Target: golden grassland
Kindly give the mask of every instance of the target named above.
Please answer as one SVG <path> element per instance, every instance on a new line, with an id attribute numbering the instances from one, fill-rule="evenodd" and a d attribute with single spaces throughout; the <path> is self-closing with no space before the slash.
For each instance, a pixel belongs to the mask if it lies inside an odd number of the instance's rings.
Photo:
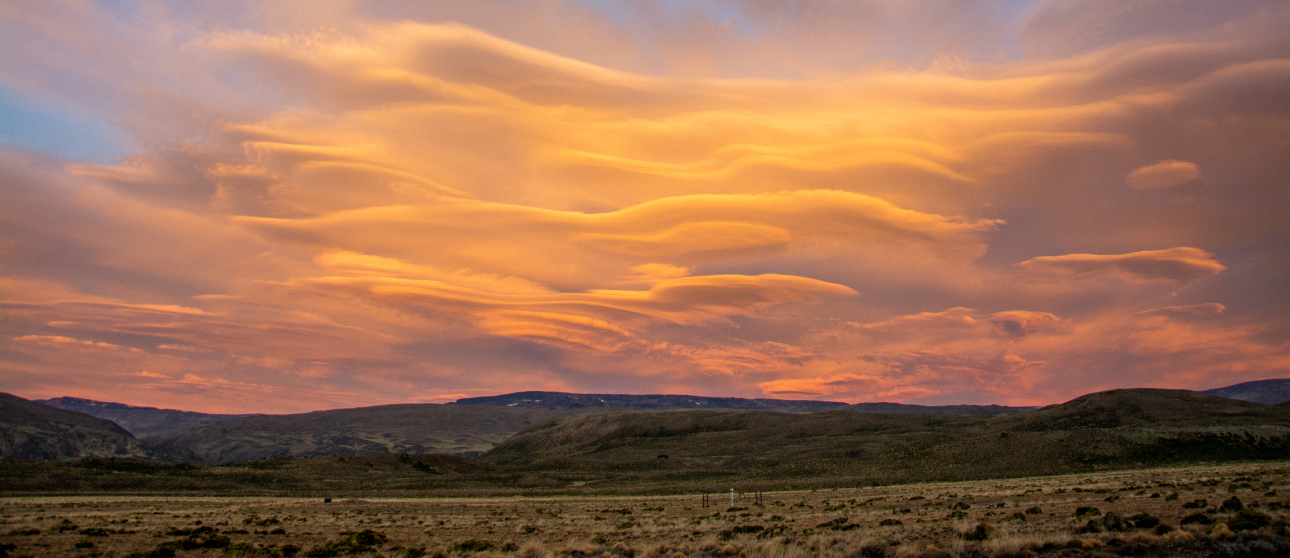
<path id="1" fill-rule="evenodd" d="M 526 556 L 693 557 L 697 556 L 834 557 L 1111 556 L 1283 556 L 1290 552 L 1290 462 L 1270 462 L 1146 469 L 1010 479 L 770 492 L 739 492 L 732 507 L 727 486 L 711 486 L 707 498 L 700 494 L 664 496 L 547 496 L 392 498 L 337 497 L 326 503 L 320 498 L 155 496 L 24 496 L 0 498 L 0 556 L 220 557 L 427 556 Z"/>

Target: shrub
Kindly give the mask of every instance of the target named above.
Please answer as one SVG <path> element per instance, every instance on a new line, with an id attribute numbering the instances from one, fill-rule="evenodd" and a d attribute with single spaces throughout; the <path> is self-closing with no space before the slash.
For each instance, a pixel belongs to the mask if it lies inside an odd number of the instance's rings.
<path id="1" fill-rule="evenodd" d="M 1220 508 L 1221 511 L 1226 512 L 1238 512 L 1244 509 L 1244 505 L 1238 497 L 1234 496 L 1233 497 L 1223 502 Z"/>
<path id="2" fill-rule="evenodd" d="M 994 530 L 993 527 L 986 523 L 980 523 L 970 531 L 962 535 L 962 539 L 970 541 L 985 541 L 992 535 Z"/>
<path id="3" fill-rule="evenodd" d="M 494 545 L 490 542 L 472 539 L 451 545 L 448 549 L 449 552 L 482 552 L 492 549 Z"/>
<path id="4" fill-rule="evenodd" d="M 384 533 L 371 530 L 365 530 L 358 532 L 345 532 L 339 533 L 347 538 L 316 546 L 303 555 L 308 558 L 328 558 L 336 556 L 342 553 L 349 554 L 371 553 L 376 552 L 378 546 L 387 542 L 388 538 Z"/>
<path id="5" fill-rule="evenodd" d="M 144 553 L 131 553 L 125 558 L 174 558 L 177 552 L 172 548 L 164 546 L 159 546 L 151 551 Z"/>
<path id="6" fill-rule="evenodd" d="M 75 531 L 79 529 L 78 526 L 72 523 L 69 520 L 65 519 L 60 523 L 48 528 L 48 533 L 61 533 L 71 531 Z"/>
<path id="7" fill-rule="evenodd" d="M 1102 513 L 1099 508 L 1087 506 L 1080 506 L 1075 510 L 1074 515 L 1076 518 L 1082 520 L 1091 517 L 1100 517 Z"/>
<path id="8" fill-rule="evenodd" d="M 1260 512 L 1249 510 L 1243 510 L 1238 512 L 1236 517 L 1226 522 L 1229 528 L 1234 531 L 1244 531 L 1261 529 L 1271 524 L 1271 518 L 1267 515 Z"/>
<path id="9" fill-rule="evenodd" d="M 1038 515 L 1043 513 L 1043 509 L 1037 506 L 1025 510 L 1025 513 L 1029 515 Z"/>
<path id="10" fill-rule="evenodd" d="M 1099 520 L 1093 519 L 1088 521 L 1085 525 L 1077 529 L 1076 532 L 1082 534 L 1087 534 L 1100 533 L 1104 531 L 1104 528 Z"/>
<path id="11" fill-rule="evenodd" d="M 1193 524 L 1210 525 L 1214 523 L 1214 521 L 1208 514 L 1198 512 L 1188 515 L 1180 520 L 1180 524 L 1185 525 Z"/>
<path id="12" fill-rule="evenodd" d="M 1208 506 L 1208 501 L 1205 499 L 1198 499 L 1185 503 L 1181 506 L 1185 509 L 1202 509 Z"/>
<path id="13" fill-rule="evenodd" d="M 867 544 L 862 546 L 856 554 L 855 553 L 856 558 L 886 558 L 887 553 L 887 549 L 885 546 L 873 544 Z"/>
<path id="14" fill-rule="evenodd" d="M 1126 519 L 1134 528 L 1145 529 L 1153 528 L 1161 524 L 1159 519 L 1144 512 L 1141 512 Z"/>

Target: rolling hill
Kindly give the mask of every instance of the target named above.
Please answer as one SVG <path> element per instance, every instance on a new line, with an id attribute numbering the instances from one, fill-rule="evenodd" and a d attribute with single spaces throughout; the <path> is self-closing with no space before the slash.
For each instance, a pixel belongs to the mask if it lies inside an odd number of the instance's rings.
<path id="1" fill-rule="evenodd" d="M 1179 390 L 1132 389 L 1097 393 L 1029 412 L 989 415 L 854 412 L 845 407 L 812 413 L 790 413 L 757 409 L 625 410 L 601 407 L 530 407 L 498 405 L 394 405 L 280 416 L 251 417 L 206 424 L 152 438 L 144 449 L 128 433 L 100 419 L 47 407 L 10 396 L 4 399 L 6 457 L 17 456 L 10 432 L 41 425 L 55 447 L 94 431 L 112 440 L 56 451 L 21 453 L 27 459 L 63 459 L 79 456 L 130 456 L 147 459 L 181 456 L 198 466 L 124 460 L 84 460 L 85 466 L 48 470 L 14 461 L 0 469 L 22 477 L 23 490 L 155 490 L 158 485 L 238 493 L 349 486 L 374 491 L 466 491 L 471 493 L 644 492 L 703 491 L 717 485 L 761 490 L 1018 477 L 1178 464 L 1290 459 L 1290 404 L 1271 406 Z M 442 453 L 474 454 L 490 448 L 476 459 L 453 458 Z"/>
<path id="2" fill-rule="evenodd" d="M 210 414 L 187 411 L 138 406 L 70 397 L 59 397 L 51 399 L 34 401 L 56 408 L 83 413 L 112 421 L 135 436 L 141 438 L 168 433 L 203 424 L 257 415 L 240 415 Z"/>
<path id="3" fill-rule="evenodd" d="M 567 409 L 495 407 L 491 406 L 458 406 L 431 404 L 406 404 L 323 411 L 290 415 L 257 416 L 216 422 L 148 438 L 148 445 L 173 454 L 190 452 L 200 462 L 219 463 L 291 456 L 303 457 L 389 453 L 442 453 L 473 456 L 488 450 L 525 427 L 554 417 L 580 411 Z"/>
<path id="4" fill-rule="evenodd" d="M 494 396 L 466 398 L 457 400 L 449 405 L 476 405 L 545 408 L 575 408 L 594 407 L 625 410 L 712 409 L 776 410 L 782 412 L 811 412 L 848 407 L 847 403 L 824 401 L 761 399 L 750 399 L 730 397 L 711 397 L 684 395 L 587 394 L 556 392 L 528 391 Z"/>
<path id="5" fill-rule="evenodd" d="M 22 460 L 61 460 L 91 457 L 129 457 L 145 459 L 158 458 L 158 454 L 146 447 L 128 432 L 111 421 L 76 412 L 54 408 L 5 393 L 0 393 L 0 458 Z"/>
<path id="6" fill-rule="evenodd" d="M 493 396 L 460 399 L 449 405 L 477 405 L 544 408 L 599 408 L 621 410 L 671 410 L 694 409 L 763 410 L 790 413 L 807 413 L 831 410 L 847 410 L 866 413 L 972 415 L 987 415 L 1006 414 L 1031 410 L 1038 407 L 1011 407 L 996 405 L 971 405 L 925 406 L 884 402 L 851 404 L 830 401 L 763 399 L 677 395 L 582 394 L 574 393 L 530 391 Z"/>
<path id="7" fill-rule="evenodd" d="M 1275 405 L 1290 402 L 1290 379 L 1267 379 L 1236 384 L 1229 386 L 1203 391 L 1202 393 L 1228 398 L 1271 405 Z"/>
<path id="8" fill-rule="evenodd" d="M 701 397 L 681 395 L 633 395 L 526 392 L 463 400 L 449 404 L 389 405 L 298 414 L 229 417 L 63 398 L 52 400 L 57 405 L 86 407 L 102 414 L 117 413 L 141 430 L 160 433 L 138 440 L 107 421 L 14 398 L 32 407 L 22 427 L 6 427 L 7 447 L 63 448 L 54 450 L 5 450 L 28 459 L 62 459 L 80 456 L 125 455 L 200 463 L 224 463 L 282 457 L 348 456 L 366 454 L 448 454 L 475 457 L 504 469 L 526 470 L 658 468 L 658 455 L 669 454 L 668 466 L 713 471 L 749 468 L 772 472 L 784 464 L 816 463 L 818 467 L 891 466 L 916 474 L 953 462 L 973 476 L 988 470 L 1060 471 L 1092 463 L 1124 463 L 1153 459 L 1144 449 L 1166 443 L 1168 455 L 1228 459 L 1242 451 L 1279 451 L 1290 409 L 1179 390 L 1118 390 L 1084 396 L 1063 404 L 1036 409 L 996 406 L 923 406 L 888 403 L 847 404 L 835 402 Z M 1245 433 L 1275 442 L 1270 450 L 1221 437 Z M 203 422 L 180 430 L 166 431 L 184 421 Z M 103 433 L 114 442 L 87 438 L 90 431 Z M 80 429 L 65 427 L 74 416 Z M 919 455 L 921 461 L 905 461 L 908 455 Z"/>
<path id="9" fill-rule="evenodd" d="M 1178 390 L 1135 389 L 1096 393 L 1031 412 L 996 416 L 963 416 L 868 414 L 830 411 L 808 414 L 787 414 L 762 411 L 619 412 L 560 418 L 522 431 L 480 458 L 504 469 L 593 478 L 630 477 L 644 483 L 710 476 L 774 479 L 820 475 L 853 479 L 857 482 L 905 482 L 1036 475 L 1171 462 L 1290 458 L 1290 408 L 1275 407 Z"/>
<path id="10" fill-rule="evenodd" d="M 828 410 L 915 415 L 992 415 L 1019 412 L 1023 408 L 967 405 L 938 407 L 881 403 L 849 404 L 838 402 L 706 397 L 682 395 L 579 394 L 552 392 L 523 392 L 490 397 L 468 398 L 444 405 L 430 404 L 389 405 L 288 415 L 212 415 L 63 397 L 44 401 L 45 405 L 76 410 L 116 421 L 162 454 L 184 456 L 187 461 L 219 463 L 289 456 L 306 457 L 384 453 L 443 453 L 471 456 L 483 453 L 530 425 L 560 416 L 580 415 L 619 410 L 685 410 L 706 409 L 761 410 L 801 414 Z"/>

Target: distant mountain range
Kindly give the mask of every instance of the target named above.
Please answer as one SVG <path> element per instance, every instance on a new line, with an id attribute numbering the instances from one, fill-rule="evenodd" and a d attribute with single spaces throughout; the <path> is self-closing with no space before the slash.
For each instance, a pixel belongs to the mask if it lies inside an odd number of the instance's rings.
<path id="1" fill-rule="evenodd" d="M 107 402 L 71 397 L 58 397 L 34 402 L 65 410 L 78 412 L 112 421 L 135 436 L 140 438 L 172 432 L 199 425 L 233 419 L 259 415 L 237 415 L 215 414 L 137 406 L 119 403 Z"/>
<path id="2" fill-rule="evenodd" d="M 270 415 L 242 418 L 206 424 L 145 438 L 149 445 L 171 454 L 192 453 L 196 461 L 221 463 L 279 457 L 306 457 L 384 453 L 440 453 L 473 457 L 486 451 L 528 426 L 560 416 L 590 411 L 562 409 L 455 406 L 436 404 L 405 404 L 334 410 L 288 415 Z"/>
<path id="3" fill-rule="evenodd" d="M 493 396 L 466 398 L 460 399 L 448 405 L 477 405 L 540 408 L 572 408 L 593 407 L 632 410 L 695 409 L 744 409 L 773 410 L 783 412 L 813 412 L 846 407 L 847 403 L 824 401 L 812 401 L 765 399 L 749 399 L 729 397 L 712 397 L 681 395 L 584 394 L 557 392 L 529 391 Z"/>
<path id="4" fill-rule="evenodd" d="M 501 395 L 460 399 L 448 405 L 478 405 L 532 408 L 597 408 L 631 410 L 727 409 L 750 410 L 764 410 L 792 413 L 809 413 L 830 410 L 845 410 L 870 413 L 960 415 L 999 415 L 1032 410 L 1038 407 L 1012 407 L 993 405 L 922 406 L 893 403 L 871 403 L 849 404 L 841 402 L 806 400 L 756 399 L 678 395 L 584 394 L 557 392 L 529 391 Z"/>
<path id="5" fill-rule="evenodd" d="M 95 456 L 123 456 L 178 461 L 220 463 L 278 457 L 305 457 L 383 453 L 439 453 L 475 457 L 498 447 L 500 452 L 552 425 L 565 425 L 574 416 L 622 416 L 637 422 L 663 419 L 659 412 L 686 410 L 733 412 L 770 412 L 769 417 L 838 413 L 889 416 L 900 424 L 978 424 L 973 420 L 1022 420 L 1060 431 L 1100 423 L 1099 429 L 1129 427 L 1124 410 L 1139 408 L 1127 403 L 1125 409 L 1100 408 L 1073 422 L 1062 419 L 1044 419 L 1054 407 L 1077 408 L 1085 398 L 1043 409 L 989 405 L 926 406 L 885 403 L 848 404 L 839 402 L 662 395 L 584 394 L 553 392 L 521 392 L 497 396 L 466 398 L 447 404 L 390 405 L 287 415 L 218 415 L 63 397 L 35 402 L 9 395 L 0 400 L 0 458 L 50 460 Z M 1177 390 L 1205 398 L 1208 405 L 1234 399 L 1266 404 L 1290 401 L 1290 380 L 1262 380 L 1207 391 L 1225 399 Z M 1178 407 L 1183 415 L 1199 412 L 1186 406 Z M 1141 417 L 1160 410 L 1139 409 Z M 771 422 L 809 419 L 773 418 Z"/>
<path id="6" fill-rule="evenodd" d="M 1225 387 L 1202 391 L 1207 394 L 1234 399 L 1270 405 L 1274 405 L 1290 401 L 1290 379 L 1268 379 L 1241 383 Z"/>

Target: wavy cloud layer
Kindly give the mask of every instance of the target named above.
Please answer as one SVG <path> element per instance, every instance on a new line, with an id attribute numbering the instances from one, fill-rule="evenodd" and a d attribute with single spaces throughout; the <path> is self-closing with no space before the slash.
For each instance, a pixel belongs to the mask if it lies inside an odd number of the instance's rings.
<path id="1" fill-rule="evenodd" d="M 0 154 L 0 379 L 24 397 L 69 395 L 224 412 L 281 412 L 533 389 L 955 402 L 1050 403 L 1097 389 L 1143 386 L 1201 388 L 1288 374 L 1290 204 L 1284 139 L 1290 124 L 1290 9 L 1282 2 L 1036 2 L 1024 9 L 998 3 L 885 2 L 750 3 L 717 13 L 700 4 L 542 2 L 542 9 L 489 1 L 408 5 L 398 13 L 369 2 L 293 1 L 211 8 L 156 0 L 103 4 L 67 0 L 0 7 L 0 102 L 31 118 L 95 124 L 66 134 L 72 143 L 105 126 L 134 142 L 115 159 L 82 160 L 27 137 L 58 130 L 5 128 Z"/>

